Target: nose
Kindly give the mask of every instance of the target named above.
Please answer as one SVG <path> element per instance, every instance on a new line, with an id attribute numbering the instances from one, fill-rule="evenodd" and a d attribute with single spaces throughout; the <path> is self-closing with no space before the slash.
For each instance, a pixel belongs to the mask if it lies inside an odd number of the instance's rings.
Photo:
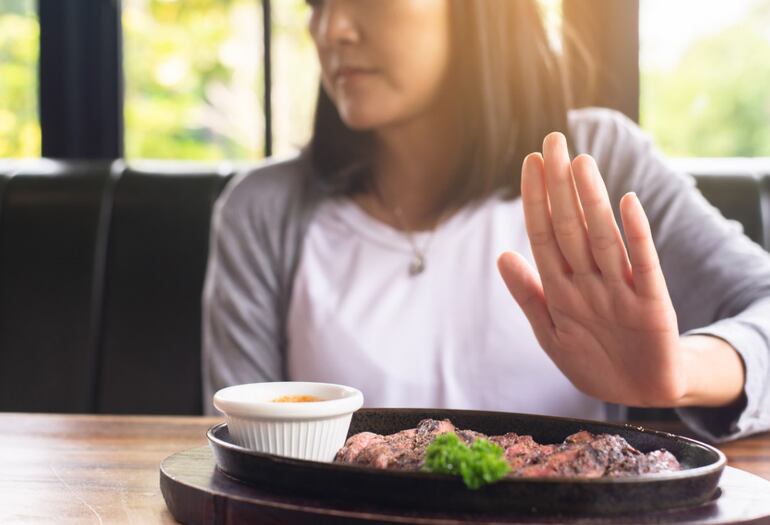
<path id="1" fill-rule="evenodd" d="M 360 35 L 351 4 L 358 0 L 325 0 L 316 9 L 314 16 L 316 20 L 314 33 L 318 44 L 322 46 L 332 46 L 357 43 L 360 39 Z"/>

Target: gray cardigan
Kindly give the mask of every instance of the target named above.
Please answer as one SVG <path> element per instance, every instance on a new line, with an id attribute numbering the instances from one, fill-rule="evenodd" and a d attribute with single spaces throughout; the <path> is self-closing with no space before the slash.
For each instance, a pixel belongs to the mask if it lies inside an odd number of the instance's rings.
<path id="1" fill-rule="evenodd" d="M 649 137 L 623 115 L 606 109 L 593 108 L 570 111 L 568 120 L 574 153 L 587 153 L 594 157 L 605 180 L 617 220 L 620 197 L 629 191 L 636 191 L 649 217 L 654 238 L 682 333 L 714 335 L 728 341 L 740 354 L 747 370 L 744 396 L 733 406 L 721 408 L 690 408 L 677 410 L 684 421 L 705 438 L 717 441 L 738 437 L 770 428 L 770 255 L 743 235 L 740 224 L 725 219 L 698 193 L 691 176 L 673 171 L 655 149 Z M 209 261 L 203 297 L 203 362 L 204 408 L 212 414 L 211 397 L 218 388 L 240 383 L 282 380 L 286 378 L 287 316 L 294 274 L 300 257 L 303 237 L 319 201 L 328 196 L 311 178 L 312 167 L 305 154 L 287 160 L 269 162 L 232 180 L 217 202 L 212 225 Z"/>

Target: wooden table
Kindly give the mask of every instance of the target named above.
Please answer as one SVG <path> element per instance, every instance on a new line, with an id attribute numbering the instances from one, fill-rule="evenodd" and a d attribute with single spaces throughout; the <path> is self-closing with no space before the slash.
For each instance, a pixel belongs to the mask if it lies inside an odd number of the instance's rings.
<path id="1" fill-rule="evenodd" d="M 126 523 L 135 524 L 176 523 L 168 511 L 159 489 L 159 462 L 172 453 L 206 444 L 205 430 L 220 419 L 197 417 L 160 417 L 0 414 L 0 523 L 38 523 L 75 524 Z M 721 446 L 731 466 L 743 469 L 770 480 L 770 434 L 765 434 Z M 683 433 L 682 426 L 646 423 L 647 427 Z"/>

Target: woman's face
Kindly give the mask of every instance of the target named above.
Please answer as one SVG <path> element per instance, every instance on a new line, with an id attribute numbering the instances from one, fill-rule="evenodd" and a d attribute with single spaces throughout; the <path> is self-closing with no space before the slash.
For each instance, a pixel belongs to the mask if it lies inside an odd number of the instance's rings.
<path id="1" fill-rule="evenodd" d="M 360 130 L 373 129 L 404 123 L 426 112 L 436 100 L 448 76 L 450 47 L 449 26 L 449 0 L 307 0 L 312 7 L 309 29 L 317 49 L 321 66 L 323 86 L 336 106 L 343 121 L 351 128 Z"/>

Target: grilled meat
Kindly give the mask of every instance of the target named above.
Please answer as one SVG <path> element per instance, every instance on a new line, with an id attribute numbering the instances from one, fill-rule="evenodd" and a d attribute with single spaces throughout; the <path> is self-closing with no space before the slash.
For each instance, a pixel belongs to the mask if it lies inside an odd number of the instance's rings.
<path id="1" fill-rule="evenodd" d="M 440 420 L 427 419 L 420 422 L 415 429 L 410 429 L 386 436 L 365 432 L 351 436 L 337 454 L 335 460 L 337 462 L 365 465 L 385 469 L 417 470 L 422 468 L 425 448 L 439 435 L 457 430 L 449 420 Z"/>
<path id="2" fill-rule="evenodd" d="M 335 462 L 358 464 L 384 469 L 419 470 L 423 467 L 425 449 L 438 435 L 454 431 L 468 446 L 481 437 L 503 448 L 505 457 L 511 467 L 510 477 L 581 477 L 585 478 L 616 477 L 682 470 L 677 460 L 669 451 L 659 450 L 644 454 L 636 449 L 620 436 L 607 434 L 594 435 L 586 431 L 581 431 L 568 437 L 560 444 L 538 444 L 531 436 L 512 433 L 490 437 L 475 431 L 458 429 L 448 420 L 421 420 L 416 428 L 384 436 L 367 432 L 360 433 L 350 437 L 335 458 Z"/>

